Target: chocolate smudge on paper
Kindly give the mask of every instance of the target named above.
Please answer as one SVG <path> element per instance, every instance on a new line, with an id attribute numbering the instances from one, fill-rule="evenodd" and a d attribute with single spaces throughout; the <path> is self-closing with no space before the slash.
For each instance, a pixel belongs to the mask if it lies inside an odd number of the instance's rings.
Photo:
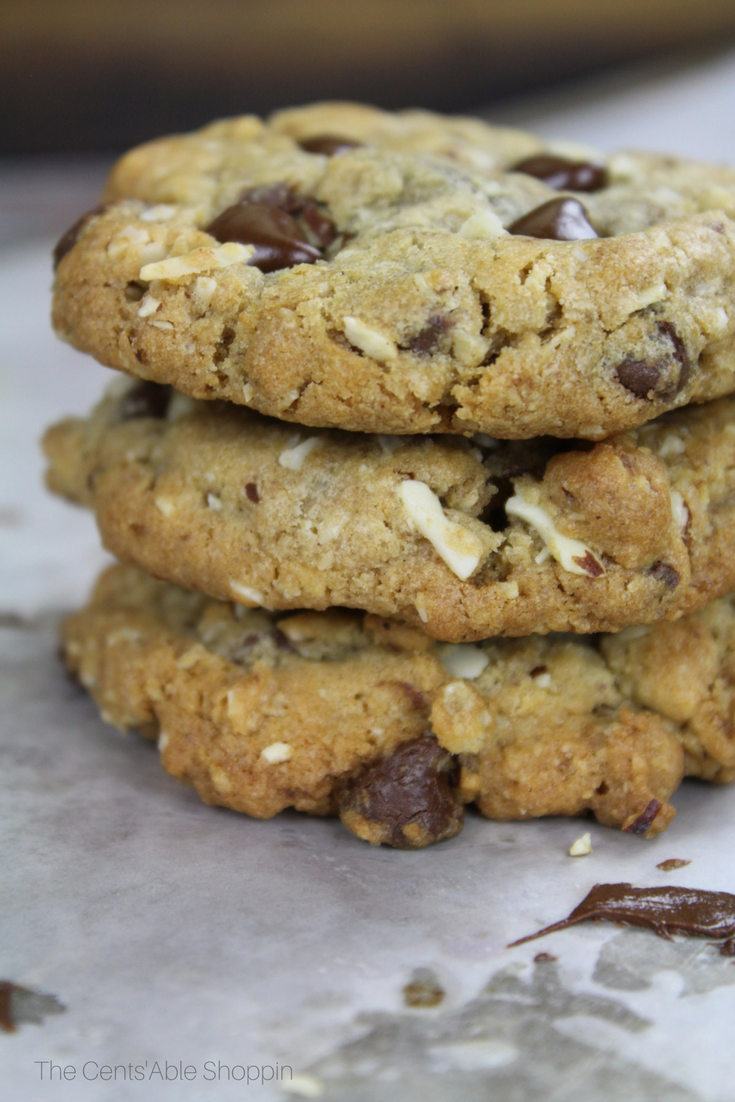
<path id="1" fill-rule="evenodd" d="M 514 947 L 555 931 L 565 929 L 584 921 L 599 920 L 644 927 L 669 940 L 676 934 L 722 940 L 719 951 L 724 955 L 733 955 L 735 951 L 735 894 L 669 886 L 638 889 L 627 883 L 595 885 L 585 898 L 570 914 L 567 918 L 511 943 L 508 947 Z"/>

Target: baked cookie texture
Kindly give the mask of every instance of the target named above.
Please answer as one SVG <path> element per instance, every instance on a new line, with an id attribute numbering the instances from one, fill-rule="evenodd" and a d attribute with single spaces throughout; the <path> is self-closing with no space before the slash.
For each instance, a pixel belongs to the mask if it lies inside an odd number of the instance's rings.
<path id="1" fill-rule="evenodd" d="M 383 433 L 484 433 L 514 440 L 546 435 L 595 439 L 639 425 L 672 408 L 721 396 L 734 388 L 735 171 L 652 155 L 623 153 L 598 161 L 563 157 L 555 175 L 547 165 L 560 151 L 520 132 L 413 111 L 393 116 L 369 108 L 326 104 L 277 114 L 266 123 L 251 117 L 216 123 L 193 135 L 166 139 L 133 150 L 112 172 L 104 206 L 86 217 L 59 243 L 53 318 L 58 334 L 110 366 L 203 399 L 219 398 L 306 425 Z"/>
<path id="2" fill-rule="evenodd" d="M 735 588 L 735 398 L 670 413 L 650 424 L 595 445 L 554 441 L 500 442 L 487 438 L 369 436 L 294 428 L 224 403 L 195 401 L 156 384 L 117 380 L 89 420 L 67 419 L 46 433 L 50 489 L 94 509 L 105 545 L 119 558 L 136 563 L 155 575 L 221 599 L 279 609 L 348 606 L 403 619 L 439 639 L 456 642 L 550 631 L 598 632 L 680 617 Z"/>
<path id="3" fill-rule="evenodd" d="M 406 624 L 342 610 L 280 615 L 214 600 L 155 580 L 134 566 L 114 566 L 101 577 L 89 606 L 65 622 L 62 646 L 67 666 L 95 698 L 106 721 L 157 740 L 165 770 L 195 788 L 203 800 L 267 819 L 288 806 L 314 814 L 339 814 L 348 828 L 368 841 L 414 848 L 455 835 L 461 829 L 464 805 L 474 801 L 485 816 L 501 820 L 590 812 L 602 823 L 649 836 L 666 828 L 675 813 L 668 800 L 686 773 L 718 782 L 735 779 L 735 744 L 732 725 L 735 666 L 735 604 L 728 598 L 678 621 L 594 639 L 554 636 L 488 641 L 478 645 L 442 645 Z"/>

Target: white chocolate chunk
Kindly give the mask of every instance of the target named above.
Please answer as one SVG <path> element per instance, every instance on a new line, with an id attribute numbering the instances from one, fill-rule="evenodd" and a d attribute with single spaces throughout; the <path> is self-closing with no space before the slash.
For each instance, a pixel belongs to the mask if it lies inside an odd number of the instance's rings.
<path id="1" fill-rule="evenodd" d="M 161 305 L 161 300 L 160 300 L 149 294 L 145 295 L 140 304 L 138 311 L 138 317 L 145 318 L 155 314 Z"/>
<path id="2" fill-rule="evenodd" d="M 529 524 L 537 531 L 551 555 L 566 570 L 571 573 L 593 577 L 598 577 L 606 574 L 603 566 L 588 547 L 580 541 L 563 535 L 557 530 L 550 516 L 541 507 L 527 502 L 517 494 L 506 503 L 506 513 L 510 516 L 515 516 Z"/>
<path id="3" fill-rule="evenodd" d="M 209 306 L 217 286 L 216 281 L 210 277 L 204 276 L 200 276 L 195 281 L 192 294 L 193 299 L 197 307 L 202 310 L 206 310 Z"/>
<path id="4" fill-rule="evenodd" d="M 486 653 L 480 648 L 471 644 L 445 644 L 439 648 L 439 657 L 445 667 L 453 676 L 467 680 L 474 680 L 480 675 L 489 663 L 489 659 Z"/>
<path id="5" fill-rule="evenodd" d="M 569 856 L 574 857 L 587 855 L 592 852 L 591 836 L 588 831 L 573 843 L 569 850 Z"/>
<path id="6" fill-rule="evenodd" d="M 299 437 L 292 438 L 296 441 L 279 454 L 279 465 L 287 469 L 297 471 L 301 470 L 303 463 L 306 458 L 313 450 L 324 442 L 322 437 L 316 436 L 310 437 L 303 441 L 299 442 Z"/>
<path id="7" fill-rule="evenodd" d="M 150 324 L 154 327 L 162 330 L 169 331 L 173 331 L 174 327 L 172 323 L 168 321 L 151 320 Z"/>
<path id="8" fill-rule="evenodd" d="M 260 591 L 252 587 L 236 582 L 230 582 L 230 590 L 236 595 L 240 602 L 252 607 L 266 607 L 264 594 Z"/>
<path id="9" fill-rule="evenodd" d="M 448 519 L 444 514 L 440 501 L 427 484 L 416 480 L 405 480 L 400 485 L 399 494 L 410 519 L 422 535 L 428 539 L 440 557 L 460 580 L 466 580 L 478 566 L 483 554 L 483 546 L 479 538 L 463 526 Z"/>
<path id="10" fill-rule="evenodd" d="M 486 240 L 496 238 L 506 233 L 498 216 L 492 210 L 488 209 L 477 212 L 469 217 L 460 227 L 458 232 L 460 236 L 472 240 Z"/>
<path id="11" fill-rule="evenodd" d="M 216 495 L 211 492 L 207 494 L 207 507 L 215 511 L 221 511 L 223 507 L 221 499 Z"/>
<path id="12" fill-rule="evenodd" d="M 397 358 L 397 347 L 394 342 L 355 317 L 345 316 L 343 320 L 343 330 L 350 343 L 356 347 L 366 355 L 378 362 L 386 362 Z"/>
<path id="13" fill-rule="evenodd" d="M 247 262 L 255 253 L 255 247 L 234 242 L 229 242 L 215 247 L 200 247 L 182 255 L 168 258 L 159 262 L 143 266 L 138 277 L 145 282 L 160 280 L 175 282 L 186 280 L 190 276 L 228 267 L 235 264 Z"/>
<path id="14" fill-rule="evenodd" d="M 261 752 L 260 757 L 270 764 L 275 764 L 285 762 L 291 759 L 293 755 L 293 747 L 285 742 L 277 741 L 264 748 Z"/>

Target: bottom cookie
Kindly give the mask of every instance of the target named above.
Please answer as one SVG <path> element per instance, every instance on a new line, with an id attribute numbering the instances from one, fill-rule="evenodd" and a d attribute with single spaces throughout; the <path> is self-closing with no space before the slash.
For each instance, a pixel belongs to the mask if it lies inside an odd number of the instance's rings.
<path id="1" fill-rule="evenodd" d="M 452 837 L 461 831 L 465 805 L 472 802 L 489 818 L 504 820 L 592 812 L 601 823 L 648 836 L 664 831 L 676 812 L 668 801 L 686 774 L 720 782 L 735 780 L 735 736 L 732 726 L 735 673 L 735 598 L 722 599 L 681 620 L 595 637 L 552 635 L 461 644 L 438 644 L 413 626 L 351 611 L 273 613 L 217 601 L 156 580 L 133 566 L 114 566 L 101 576 L 89 606 L 67 620 L 63 629 L 63 653 L 68 666 L 96 700 L 106 721 L 157 740 L 165 770 L 195 788 L 203 800 L 265 819 L 288 807 L 315 814 L 338 814 L 350 831 L 371 842 L 413 848 Z"/>

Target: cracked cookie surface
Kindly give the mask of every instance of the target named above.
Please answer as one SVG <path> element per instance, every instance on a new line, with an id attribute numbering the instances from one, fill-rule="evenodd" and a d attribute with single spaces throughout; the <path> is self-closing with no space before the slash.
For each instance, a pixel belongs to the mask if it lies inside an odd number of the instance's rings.
<path id="1" fill-rule="evenodd" d="M 90 418 L 65 420 L 45 434 L 49 488 L 95 510 L 105 545 L 118 557 L 138 564 L 155 575 L 221 599 L 279 609 L 349 606 L 404 619 L 437 638 L 455 642 L 552 630 L 591 633 L 678 617 L 735 588 L 735 461 L 734 398 L 669 413 L 655 422 L 597 444 L 546 439 L 529 442 L 500 442 L 487 438 L 369 436 L 330 431 L 300 430 L 222 402 L 198 402 L 156 384 L 117 379 Z"/>
<path id="2" fill-rule="evenodd" d="M 157 740 L 165 770 L 195 788 L 204 800 L 266 819 L 287 806 L 315 814 L 339 814 L 350 830 L 371 842 L 414 847 L 453 836 L 461 829 L 464 804 L 472 802 L 489 818 L 514 819 L 591 811 L 602 823 L 636 833 L 659 833 L 675 815 L 669 800 L 685 773 L 721 782 L 735 778 L 735 744 L 732 736 L 735 612 L 732 600 L 724 599 L 678 621 L 593 639 L 552 636 L 488 641 L 479 645 L 441 645 L 406 624 L 342 610 L 277 614 L 216 601 L 151 578 L 136 567 L 115 566 L 102 575 L 89 606 L 65 622 L 62 648 L 67 666 L 94 697 L 106 721 Z"/>
<path id="3" fill-rule="evenodd" d="M 734 388 L 735 171 L 646 154 L 615 154 L 596 164 L 562 156 L 530 135 L 414 111 L 395 116 L 349 105 L 319 105 L 276 115 L 265 124 L 251 117 L 214 124 L 196 134 L 154 142 L 127 155 L 112 173 L 104 207 L 84 218 L 59 244 L 53 321 L 60 335 L 109 365 L 201 398 L 220 398 L 298 423 L 370 432 L 486 434 L 517 439 L 546 435 L 595 439 L 644 423 L 668 409 L 726 394 Z"/>

